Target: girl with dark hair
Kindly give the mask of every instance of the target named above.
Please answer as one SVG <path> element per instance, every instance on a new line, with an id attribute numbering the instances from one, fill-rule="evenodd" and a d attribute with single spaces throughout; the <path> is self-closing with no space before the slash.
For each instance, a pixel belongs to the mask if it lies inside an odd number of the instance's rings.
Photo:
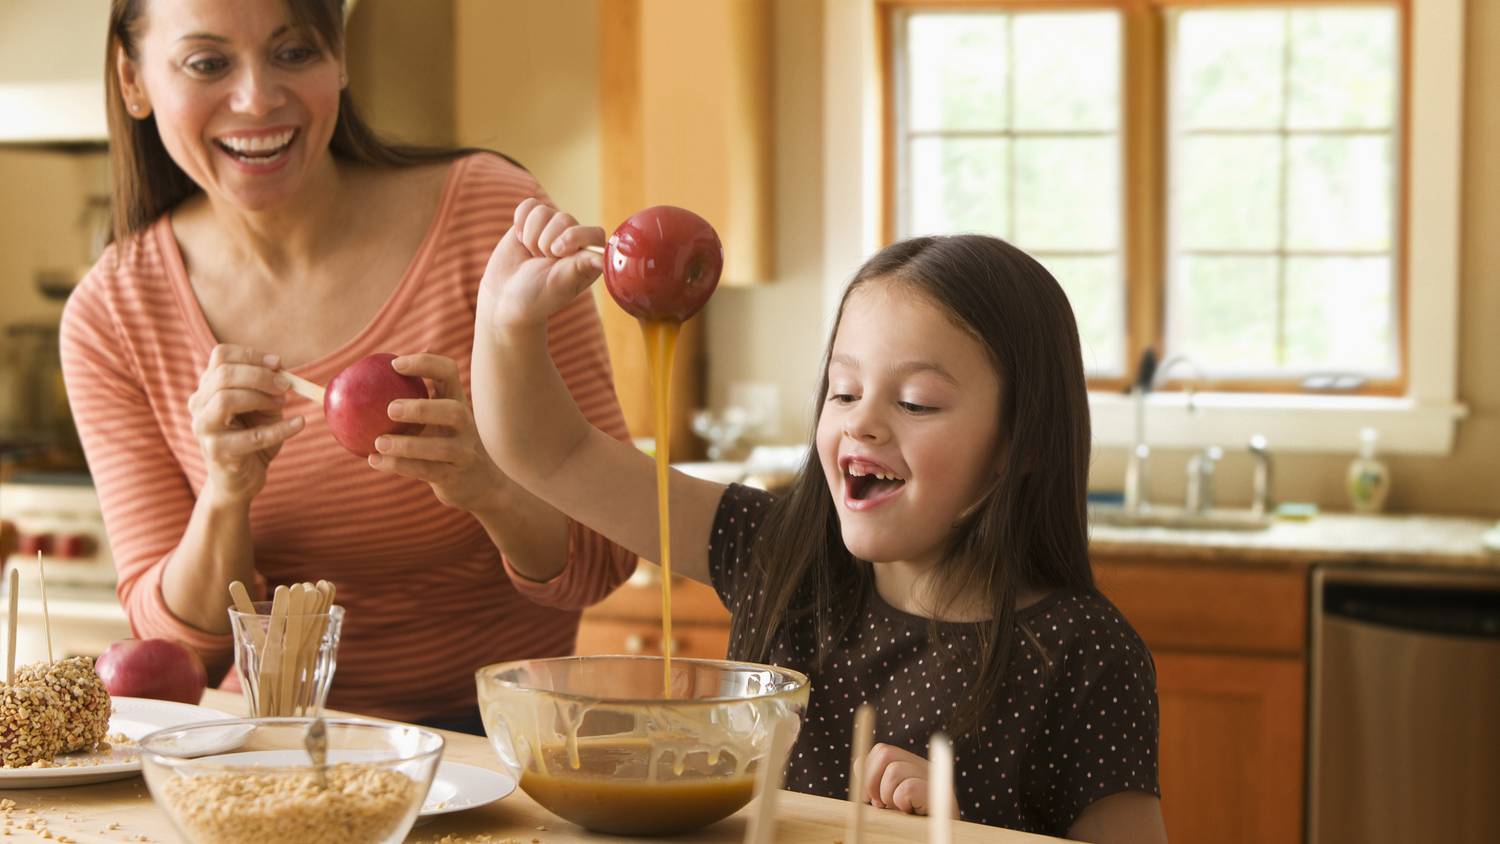
<path id="1" fill-rule="evenodd" d="M 62 356 L 70 401 L 98 493 L 119 578 L 118 592 L 136 635 L 184 640 L 220 675 L 231 662 L 228 583 L 243 580 L 260 599 L 277 584 L 329 579 L 347 613 L 330 706 L 480 732 L 472 671 L 496 660 L 571 653 L 581 608 L 603 597 L 632 571 L 636 559 L 522 490 L 497 469 L 478 442 L 466 394 L 477 286 L 488 255 L 522 199 L 542 192 L 532 174 L 494 152 L 391 146 L 362 123 L 346 89 L 341 0 L 113 0 L 106 65 L 116 240 L 69 299 L 62 325 Z M 338 447 L 317 407 L 288 391 L 284 370 L 324 383 L 357 359 L 380 350 L 399 353 L 395 369 L 430 381 L 433 398 L 392 403 L 391 417 L 426 425 L 420 436 L 383 436 L 367 461 Z M 585 295 L 553 315 L 553 349 L 572 395 L 604 431 L 626 437 L 594 303 Z"/>
<path id="2" fill-rule="evenodd" d="M 864 264 L 846 290 L 824 362 L 811 455 L 784 496 L 672 474 L 670 485 L 674 569 L 714 587 L 732 614 L 731 657 L 793 667 L 813 677 L 813 693 L 786 775 L 789 788 L 840 797 L 846 787 L 854 708 L 867 701 L 876 707 L 878 746 L 868 759 L 868 800 L 877 806 L 924 813 L 927 793 L 925 747 L 931 732 L 947 731 L 955 738 L 957 808 L 964 819 L 1092 841 L 1164 841 L 1157 786 L 1157 705 L 1152 657 L 1118 610 L 1094 588 L 1088 557 L 1085 499 L 1090 443 L 1087 397 L 1076 324 L 1065 294 L 1041 264 L 1003 241 L 981 236 L 919 238 L 890 245 Z M 492 255 L 480 289 L 472 370 L 477 425 L 486 449 L 513 478 L 565 512 L 648 559 L 658 559 L 653 464 L 647 456 L 591 428 L 572 402 L 545 353 L 548 317 L 592 283 L 603 264 L 581 247 L 604 242 L 602 229 L 579 226 L 541 201 L 527 200 Z"/>

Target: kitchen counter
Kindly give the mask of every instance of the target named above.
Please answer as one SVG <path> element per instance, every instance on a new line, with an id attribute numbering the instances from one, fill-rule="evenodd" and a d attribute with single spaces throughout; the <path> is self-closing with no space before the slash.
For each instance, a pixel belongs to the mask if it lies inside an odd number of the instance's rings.
<path id="1" fill-rule="evenodd" d="M 1500 570 L 1500 553 L 1485 548 L 1482 537 L 1497 526 L 1494 521 L 1472 518 L 1413 515 L 1361 515 L 1328 512 L 1306 521 L 1273 521 L 1269 528 L 1259 531 L 1204 530 L 1152 527 L 1128 527 L 1096 524 L 1090 526 L 1090 549 L 1095 559 L 1130 557 L 1191 562 L 1278 564 L 1289 566 L 1334 563 L 1364 563 Z"/>
<path id="2" fill-rule="evenodd" d="M 51 789 L 3 791 L 0 795 L 17 804 L 6 811 L 5 834 L 17 840 L 66 839 L 77 842 L 179 842 L 166 816 L 153 802 L 140 776 L 116 782 Z M 635 839 L 591 834 L 552 815 L 519 789 L 506 798 L 486 806 L 436 817 L 413 828 L 407 840 L 416 844 L 527 844 L 580 844 L 584 842 L 625 842 Z M 784 791 L 779 795 L 775 841 L 793 844 L 832 844 L 843 841 L 847 805 L 841 801 Z M 926 819 L 872 808 L 867 810 L 865 844 L 909 844 L 926 840 Z M 444 759 L 501 771 L 489 742 L 481 737 L 445 732 Z M 956 844 L 1042 844 L 1056 839 L 968 823 L 954 823 L 952 841 Z M 665 839 L 680 844 L 729 844 L 743 840 L 754 802 L 732 817 L 697 832 Z M 237 715 L 246 712 L 242 696 L 209 689 L 201 704 Z"/>

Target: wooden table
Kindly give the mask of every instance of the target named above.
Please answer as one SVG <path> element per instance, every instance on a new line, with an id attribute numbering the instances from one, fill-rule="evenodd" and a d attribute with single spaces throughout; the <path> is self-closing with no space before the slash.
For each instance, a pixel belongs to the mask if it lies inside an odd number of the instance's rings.
<path id="1" fill-rule="evenodd" d="M 141 777 L 108 783 L 49 789 L 0 791 L 0 797 L 13 801 L 17 807 L 1 813 L 9 823 L 8 841 L 43 840 L 40 829 L 25 829 L 44 825 L 54 843 L 64 837 L 75 842 L 180 842 L 166 815 L 155 806 Z M 623 842 L 635 839 L 592 834 L 549 813 L 519 789 L 509 796 L 490 805 L 434 818 L 416 825 L 407 840 L 416 844 L 510 844 L 575 844 L 579 842 Z M 844 802 L 784 790 L 779 796 L 776 841 L 786 844 L 832 844 L 843 841 L 847 806 Z M 909 844 L 926 841 L 926 819 L 872 808 L 866 811 L 866 844 Z M 754 810 L 754 802 L 730 818 L 695 833 L 663 839 L 678 844 L 738 844 L 744 840 L 748 819 Z M 481 737 L 445 732 L 444 759 L 496 770 L 503 770 L 487 741 Z M 968 823 L 956 823 L 952 835 L 954 844 L 1017 844 L 1053 842 L 1057 839 Z M 244 700 L 238 695 L 209 689 L 201 704 L 237 715 L 245 713 Z"/>

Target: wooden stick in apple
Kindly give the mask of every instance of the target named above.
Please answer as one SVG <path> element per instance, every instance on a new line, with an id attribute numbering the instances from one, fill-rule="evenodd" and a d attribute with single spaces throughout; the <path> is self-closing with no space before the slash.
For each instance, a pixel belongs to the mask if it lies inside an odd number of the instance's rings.
<path id="1" fill-rule="evenodd" d="M 930 768 L 928 802 L 930 844 L 952 844 L 952 809 L 954 800 L 953 783 L 953 753 L 951 744 L 947 736 L 937 732 L 929 740 L 929 762 Z"/>
<path id="2" fill-rule="evenodd" d="M 757 773 L 755 791 L 758 796 L 756 810 L 746 831 L 745 844 L 772 844 L 775 840 L 775 810 L 778 793 L 782 786 L 784 771 L 796 733 L 796 722 L 789 718 L 779 718 L 773 728 L 766 757 L 762 760 Z"/>
<path id="3" fill-rule="evenodd" d="M 6 678 L 7 685 L 14 685 L 14 669 L 16 645 L 19 581 L 19 573 L 15 567 L 10 567 L 8 582 L 8 597 L 9 601 L 7 643 Z"/>
<path id="4" fill-rule="evenodd" d="M 48 607 L 46 580 L 43 555 L 39 548 L 37 555 L 42 606 L 44 619 L 44 629 L 47 651 L 47 660 L 50 664 L 54 661 L 50 631 L 50 617 Z"/>

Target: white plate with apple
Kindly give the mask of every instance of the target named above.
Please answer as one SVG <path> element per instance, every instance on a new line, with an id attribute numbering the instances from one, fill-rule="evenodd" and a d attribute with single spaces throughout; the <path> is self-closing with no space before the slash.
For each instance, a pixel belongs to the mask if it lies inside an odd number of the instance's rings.
<path id="1" fill-rule="evenodd" d="M 131 743 L 111 744 L 109 750 L 58 755 L 51 767 L 0 768 L 0 789 L 25 789 L 80 785 L 127 778 L 140 772 L 141 766 L 134 743 L 151 732 L 176 725 L 230 719 L 235 716 L 210 708 L 177 702 L 134 697 L 113 697 L 109 736 L 124 735 Z M 239 746 L 247 736 L 249 728 L 241 726 L 226 729 L 211 742 L 193 750 L 192 756 L 225 752 Z"/>

